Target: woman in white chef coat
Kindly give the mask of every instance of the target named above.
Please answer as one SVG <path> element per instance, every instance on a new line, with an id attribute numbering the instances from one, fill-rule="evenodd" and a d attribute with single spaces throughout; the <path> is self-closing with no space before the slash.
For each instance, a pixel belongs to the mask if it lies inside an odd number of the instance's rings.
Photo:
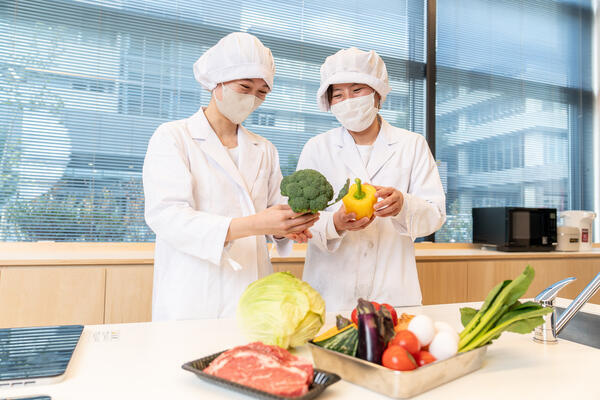
<path id="1" fill-rule="evenodd" d="M 309 243 L 303 278 L 323 295 L 329 312 L 354 309 L 359 297 L 398 306 L 421 304 L 421 295 L 416 267 L 413 242 L 415 238 L 428 235 L 439 229 L 445 221 L 445 196 L 435 161 L 423 136 L 392 126 L 377 113 L 390 90 L 386 68 L 382 58 L 373 51 L 366 52 L 355 48 L 343 49 L 327 58 L 321 69 L 321 84 L 317 96 L 320 109 L 324 111 L 330 110 L 342 125 L 312 138 L 304 146 L 297 169 L 313 168 L 324 174 L 337 192 L 347 180 L 357 178 L 376 187 L 378 202 L 374 205 L 375 213 L 372 219 L 354 220 L 354 214 L 346 214 L 343 206 L 335 205 L 322 212 L 320 220 L 311 229 L 313 236 Z"/>
<path id="2" fill-rule="evenodd" d="M 281 197 L 279 186 L 282 179 L 277 151 L 273 144 L 240 125 L 263 101 L 272 88 L 275 69 L 272 53 L 254 36 L 244 33 L 232 33 L 223 38 L 199 58 L 194 65 L 194 77 L 206 89 L 212 92 L 210 104 L 189 118 L 162 124 L 150 138 L 143 170 L 146 221 L 156 234 L 152 320 L 211 318 L 234 315 L 237 302 L 244 289 L 252 282 L 272 272 L 264 235 L 273 235 L 279 247 L 290 247 L 287 236 L 302 240 L 311 236 L 308 230 L 319 216 L 295 214 Z"/>

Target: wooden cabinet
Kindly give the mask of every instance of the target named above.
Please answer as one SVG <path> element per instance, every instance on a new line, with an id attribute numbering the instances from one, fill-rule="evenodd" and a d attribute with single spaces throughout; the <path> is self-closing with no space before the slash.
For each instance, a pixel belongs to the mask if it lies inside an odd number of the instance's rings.
<path id="1" fill-rule="evenodd" d="M 153 247 L 152 243 L 134 244 L 113 244 L 99 243 L 78 245 L 66 243 L 41 244 L 37 243 L 0 243 L 0 327 L 33 326 L 63 324 L 92 324 L 138 322 L 150 321 L 153 279 Z M 560 297 L 574 298 L 600 270 L 600 250 L 586 253 L 510 253 L 488 252 L 472 248 L 437 244 L 428 247 L 418 244 L 416 258 L 424 305 L 476 301 L 482 301 L 493 286 L 505 279 L 512 279 L 521 273 L 527 264 L 535 268 L 536 276 L 525 297 L 533 297 L 543 289 L 557 281 L 573 275 L 577 280 L 561 290 Z M 298 277 L 302 277 L 306 245 L 297 245 L 290 257 L 280 258 L 274 252 L 272 262 L 275 271 L 289 271 Z M 591 298 L 591 303 L 600 304 L 600 293 Z"/>
<path id="2" fill-rule="evenodd" d="M 536 270 L 536 276 L 524 297 L 532 298 L 545 288 L 557 281 L 572 276 L 578 279 L 560 291 L 559 297 L 573 299 L 600 270 L 600 251 L 596 250 L 586 253 L 508 253 L 480 250 L 468 245 L 461 247 L 450 244 L 421 244 L 416 251 L 417 267 L 424 305 L 477 301 L 483 301 L 490 289 L 499 282 L 506 279 L 513 279 L 521 273 L 528 264 Z M 292 270 L 296 276 L 301 277 L 303 264 L 303 248 L 298 247 L 291 257 L 285 258 L 274 256 L 273 261 L 274 271 Z M 589 301 L 600 305 L 600 292 Z"/>
<path id="3" fill-rule="evenodd" d="M 301 279 L 302 277 L 304 265 L 304 260 L 299 260 L 301 261 L 297 261 L 278 263 L 273 263 L 274 272 L 286 272 L 286 271 L 291 273 L 298 278 Z"/>
<path id="4" fill-rule="evenodd" d="M 65 324 L 100 324 L 104 322 L 105 269 L 101 267 L 61 267 L 43 266 L 41 267 L 10 267 L 0 268 L 0 327 L 11 327 Z"/>
<path id="5" fill-rule="evenodd" d="M 422 300 L 424 305 L 433 304 L 464 302 L 468 295 L 468 269 L 467 264 L 459 261 L 451 261 L 447 262 L 418 262 L 417 267 L 422 295 Z"/>
<path id="6" fill-rule="evenodd" d="M 66 324 L 95 324 L 151 321 L 151 311 L 154 243 L 128 243 L 6 242 L 0 242 L 0 327 L 32 326 Z"/>
<path id="7" fill-rule="evenodd" d="M 524 297 L 533 298 L 545 288 L 558 281 L 570 277 L 578 278 L 559 292 L 559 297 L 574 299 L 600 270 L 600 261 L 596 258 L 574 258 L 572 259 L 513 259 L 509 260 L 471 261 L 467 262 L 469 288 L 467 297 L 464 301 L 482 301 L 490 290 L 499 282 L 506 279 L 513 279 L 523 271 L 526 265 L 530 265 L 535 269 L 536 275 L 533 281 Z M 600 304 L 600 292 L 590 299 L 590 303 Z"/>
<path id="8" fill-rule="evenodd" d="M 153 272 L 153 266 L 142 265 L 140 266 L 122 266 L 108 267 L 106 270 L 106 280 L 105 323 L 145 322 L 151 320 L 152 302 Z"/>

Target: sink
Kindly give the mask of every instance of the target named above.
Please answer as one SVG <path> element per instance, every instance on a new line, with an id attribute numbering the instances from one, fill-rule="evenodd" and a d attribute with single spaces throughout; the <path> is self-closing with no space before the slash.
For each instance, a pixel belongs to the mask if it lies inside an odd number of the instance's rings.
<path id="1" fill-rule="evenodd" d="M 591 314 L 579 311 L 565 326 L 558 336 L 559 338 L 596 348 L 600 349 L 600 315 Z M 555 307 L 555 308 L 559 317 L 565 308 Z"/>

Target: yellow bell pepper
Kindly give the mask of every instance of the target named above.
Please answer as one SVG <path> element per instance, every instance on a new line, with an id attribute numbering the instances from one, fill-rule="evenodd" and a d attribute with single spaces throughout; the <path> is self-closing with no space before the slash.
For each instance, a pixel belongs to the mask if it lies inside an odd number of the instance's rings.
<path id="1" fill-rule="evenodd" d="M 342 200 L 345 207 L 346 213 L 356 213 L 356 220 L 366 217 L 370 219 L 374 212 L 373 205 L 378 201 L 375 195 L 376 191 L 375 187 L 367 184 L 363 185 L 360 179 L 356 177 L 355 182 L 349 189 L 348 193 L 344 196 Z"/>

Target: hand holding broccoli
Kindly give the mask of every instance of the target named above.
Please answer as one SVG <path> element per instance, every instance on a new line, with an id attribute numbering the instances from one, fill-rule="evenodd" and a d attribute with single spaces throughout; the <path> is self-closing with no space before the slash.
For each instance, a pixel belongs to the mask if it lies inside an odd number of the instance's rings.
<path id="1" fill-rule="evenodd" d="M 319 214 L 304 214 L 296 213 L 287 205 L 275 205 L 264 210 L 256 214 L 253 223 L 252 229 L 258 234 L 270 234 L 279 237 L 286 237 L 291 234 L 306 235 L 306 231 L 319 219 Z"/>
<path id="2" fill-rule="evenodd" d="M 313 236 L 309 229 L 306 230 L 306 231 L 298 233 L 294 233 L 284 236 L 287 238 L 296 242 L 301 243 L 307 243 Z"/>

